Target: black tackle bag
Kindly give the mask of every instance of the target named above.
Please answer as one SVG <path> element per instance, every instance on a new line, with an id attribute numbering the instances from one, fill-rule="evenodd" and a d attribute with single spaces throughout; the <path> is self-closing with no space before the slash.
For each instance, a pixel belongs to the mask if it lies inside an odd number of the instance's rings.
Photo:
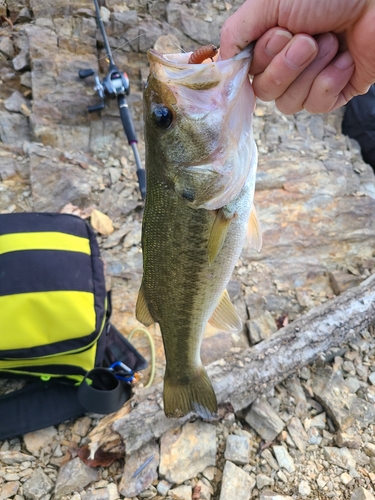
<path id="1" fill-rule="evenodd" d="M 76 417 L 88 411 L 105 414 L 118 410 L 131 395 L 131 382 L 135 372 L 144 369 L 147 365 L 146 361 L 109 321 L 111 309 L 110 296 L 106 291 L 103 265 L 94 231 L 84 220 L 74 215 L 46 213 L 17 213 L 0 215 L 0 376 L 7 378 L 20 377 L 28 380 L 25 386 L 18 390 L 0 396 L 0 440 L 59 423 L 66 419 Z"/>

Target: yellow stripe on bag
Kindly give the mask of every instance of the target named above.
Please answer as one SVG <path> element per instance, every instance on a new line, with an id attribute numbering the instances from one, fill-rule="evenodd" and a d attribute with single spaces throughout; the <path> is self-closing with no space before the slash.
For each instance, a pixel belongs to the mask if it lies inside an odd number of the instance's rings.
<path id="1" fill-rule="evenodd" d="M 18 251 L 31 250 L 58 250 L 78 252 L 84 253 L 90 255 L 90 241 L 86 238 L 59 232 L 32 232 L 30 233 L 16 233 L 1 235 L 0 238 L 0 255 L 5 253 Z"/>
<path id="2" fill-rule="evenodd" d="M 75 339 L 84 337 L 93 333 L 96 327 L 96 317 L 94 307 L 94 296 L 91 292 L 73 291 L 49 291 L 47 292 L 36 292 L 17 294 L 5 296 L 0 296 L 0 332 L 4 332 L 0 337 L 0 350 L 24 349 L 51 344 L 69 339 Z"/>

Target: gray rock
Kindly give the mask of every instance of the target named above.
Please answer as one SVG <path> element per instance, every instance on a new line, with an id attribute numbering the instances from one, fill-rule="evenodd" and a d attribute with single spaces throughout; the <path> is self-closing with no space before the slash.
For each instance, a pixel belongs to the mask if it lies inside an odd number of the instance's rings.
<path id="1" fill-rule="evenodd" d="M 124 470 L 119 487 L 120 493 L 126 497 L 133 497 L 145 490 L 158 478 L 157 470 L 159 463 L 159 447 L 155 441 L 152 441 L 139 450 L 126 457 Z M 140 467 L 153 456 L 153 458 L 143 470 L 134 477 L 133 476 Z"/>
<path id="2" fill-rule="evenodd" d="M 293 398 L 295 402 L 295 404 L 302 403 L 306 404 L 307 402 L 305 393 L 301 385 L 300 379 L 298 377 L 294 376 L 290 378 L 288 378 L 285 382 L 285 386 Z"/>
<path id="3" fill-rule="evenodd" d="M 157 486 L 157 492 L 162 496 L 166 496 L 169 490 L 171 489 L 172 485 L 172 484 L 164 480 L 163 480 L 159 482 Z"/>
<path id="4" fill-rule="evenodd" d="M 31 478 L 26 481 L 23 486 L 23 491 L 24 495 L 27 499 L 34 500 L 39 500 L 46 494 L 52 491 L 54 484 L 52 480 L 44 473 L 42 469 L 38 468 L 32 475 Z"/>
<path id="5" fill-rule="evenodd" d="M 224 468 L 220 498 L 219 500 L 227 500 L 231 499 L 242 500 L 250 500 L 252 491 L 255 485 L 255 479 L 240 468 L 231 462 L 227 461 Z"/>
<path id="6" fill-rule="evenodd" d="M 24 106 L 26 109 L 30 109 L 29 101 L 26 99 L 24 97 L 19 91 L 15 91 L 6 101 L 5 99 L 4 105 L 7 110 L 13 112 L 21 113 Z"/>
<path id="7" fill-rule="evenodd" d="M 345 382 L 349 389 L 351 393 L 355 394 L 359 389 L 362 386 L 356 377 L 349 377 L 345 379 Z"/>
<path id="8" fill-rule="evenodd" d="M 375 498 L 370 491 L 369 491 L 362 487 L 360 487 L 353 491 L 352 496 L 351 494 L 350 500 L 375 500 Z"/>
<path id="9" fill-rule="evenodd" d="M 287 428 L 293 441 L 301 453 L 305 453 L 306 448 L 308 440 L 308 436 L 299 418 L 293 417 L 288 424 Z"/>
<path id="10" fill-rule="evenodd" d="M 100 488 L 100 489 L 87 492 L 81 496 L 81 500 L 109 500 L 109 493 L 107 488 Z"/>
<path id="11" fill-rule="evenodd" d="M 91 483 L 98 480 L 99 474 L 97 470 L 86 466 L 78 457 L 63 465 L 60 469 L 57 479 L 54 492 L 56 499 L 73 492 L 82 490 L 86 486 Z"/>
<path id="12" fill-rule="evenodd" d="M 306 481 L 301 481 L 298 487 L 298 491 L 301 496 L 304 497 L 309 496 L 311 492 L 311 489 L 308 482 Z"/>
<path id="13" fill-rule="evenodd" d="M 270 490 L 265 490 L 261 492 L 260 496 L 260 500 L 293 500 L 292 497 L 280 494 L 281 493 L 276 493 Z"/>
<path id="14" fill-rule="evenodd" d="M 262 399 L 259 399 L 253 403 L 249 412 L 245 416 L 246 421 L 265 441 L 273 441 L 283 429 L 285 424 L 266 400 Z"/>
<path id="15" fill-rule="evenodd" d="M 31 72 L 27 71 L 21 74 L 20 83 L 24 86 L 28 88 L 31 88 L 32 86 L 31 76 Z"/>
<path id="16" fill-rule="evenodd" d="M 274 484 L 274 480 L 270 477 L 265 474 L 260 473 L 262 474 L 257 474 L 256 479 L 256 485 L 258 490 L 260 490 L 267 486 L 273 486 Z"/>
<path id="17" fill-rule="evenodd" d="M 2 482 L 0 493 L 0 500 L 8 500 L 18 493 L 18 491 L 21 484 L 19 481 L 8 481 L 3 483 Z"/>
<path id="18" fill-rule="evenodd" d="M 17 22 L 30 22 L 32 19 L 32 14 L 28 7 L 23 7 L 20 11 L 19 16 L 18 14 Z"/>
<path id="19" fill-rule="evenodd" d="M 272 468 L 277 471 L 280 468 L 277 462 L 269 449 L 265 449 L 261 454 L 262 458 L 264 458 L 270 466 Z"/>
<path id="20" fill-rule="evenodd" d="M 280 467 L 285 469 L 290 473 L 296 472 L 295 471 L 295 466 L 293 458 L 290 455 L 287 450 L 284 446 L 273 446 L 272 448 L 275 455 L 277 461 Z"/>
<path id="21" fill-rule="evenodd" d="M 253 345 L 257 343 L 270 337 L 274 333 L 278 330 L 276 323 L 273 317 L 269 311 L 266 311 L 257 317 L 253 319 L 248 320 L 246 323 L 248 330 L 251 344 Z"/>
<path id="22" fill-rule="evenodd" d="M 6 56 L 11 60 L 14 56 L 14 47 L 12 42 L 10 38 L 6 36 L 3 36 L 0 40 L 0 53 L 4 54 Z"/>
<path id="23" fill-rule="evenodd" d="M 249 439 L 244 436 L 233 435 L 229 435 L 227 439 L 225 453 L 224 455 L 225 459 L 230 461 L 238 465 L 244 465 L 249 463 L 250 453 L 250 446 Z"/>
<path id="24" fill-rule="evenodd" d="M 320 429 L 325 429 L 326 425 L 326 415 L 325 413 L 321 413 L 312 418 L 310 423 L 310 427 L 314 427 Z"/>
<path id="25" fill-rule="evenodd" d="M 199 421 L 185 424 L 179 431 L 173 430 L 168 431 L 161 437 L 160 446 L 160 459 L 159 474 L 169 482 L 180 484 L 186 480 L 194 477 L 208 466 L 215 465 L 216 461 L 216 428 L 212 425 Z"/>
<path id="26" fill-rule="evenodd" d="M 14 176 L 17 172 L 17 162 L 13 158 L 3 157 L 2 156 L 0 163 L 0 178 L 1 180 L 5 180 L 10 178 Z"/>
<path id="27" fill-rule="evenodd" d="M 191 500 L 192 494 L 192 487 L 187 485 L 182 485 L 177 487 L 170 490 L 168 494 L 170 497 L 176 500 Z"/>
<path id="28" fill-rule="evenodd" d="M 324 454 L 327 460 L 328 461 L 333 464 L 348 470 L 356 467 L 356 461 L 353 456 L 348 449 L 349 448 L 324 447 Z"/>
<path id="29" fill-rule="evenodd" d="M 26 117 L 20 114 L 16 113 L 9 113 L 5 111 L 0 111 L 0 138 L 2 142 L 9 145 L 22 147 L 23 143 L 31 140 L 30 130 L 28 121 Z"/>
<path id="30" fill-rule="evenodd" d="M 339 429 L 344 431 L 354 424 L 362 428 L 366 427 L 375 421 L 375 406 L 367 402 L 351 393 L 344 379 L 339 373 L 335 372 L 327 376 L 317 376 L 312 385 L 314 389 L 315 396 L 318 401 L 325 409 L 328 415 Z M 342 404 L 345 399 L 345 405 Z"/>
<path id="31" fill-rule="evenodd" d="M 349 432 L 348 433 L 340 431 L 336 435 L 336 439 L 335 437 L 336 444 L 340 447 L 344 447 L 354 449 L 359 449 L 362 445 L 362 441 L 361 436 L 355 433 Z"/>
<path id="32" fill-rule="evenodd" d="M 30 68 L 30 59 L 28 51 L 27 51 L 22 50 L 13 60 L 13 66 L 16 71 L 29 70 Z"/>
<path id="33" fill-rule="evenodd" d="M 5 451 L 0 451 L 0 462 L 1 462 L 7 465 L 12 465 L 24 462 L 28 462 L 28 461 L 32 462 L 36 460 L 34 456 L 23 453 L 16 451 L 11 450 L 7 450 Z"/>
<path id="34" fill-rule="evenodd" d="M 374 371 L 369 375 L 368 379 L 370 383 L 374 386 L 375 386 L 375 371 Z"/>
<path id="35" fill-rule="evenodd" d="M 56 428 L 52 426 L 25 434 L 23 437 L 25 445 L 27 450 L 35 456 L 38 456 L 41 449 L 48 445 L 52 443 L 54 439 L 57 434 Z"/>

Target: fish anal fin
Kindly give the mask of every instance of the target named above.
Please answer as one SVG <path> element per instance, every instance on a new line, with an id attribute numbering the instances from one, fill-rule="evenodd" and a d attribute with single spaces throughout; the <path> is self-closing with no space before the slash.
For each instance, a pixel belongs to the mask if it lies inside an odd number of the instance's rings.
<path id="1" fill-rule="evenodd" d="M 230 223 L 234 216 L 228 217 L 224 214 L 223 209 L 219 209 L 216 216 L 215 220 L 212 226 L 209 238 L 208 245 L 208 256 L 209 264 L 213 263 L 223 246 L 227 235 Z"/>
<path id="2" fill-rule="evenodd" d="M 150 313 L 148 308 L 144 294 L 143 285 L 140 288 L 137 300 L 136 307 L 136 316 L 137 320 L 145 326 L 147 327 L 151 325 L 155 322 Z"/>
<path id="3" fill-rule="evenodd" d="M 197 369 L 196 373 L 186 381 L 182 383 L 174 376 L 166 374 L 164 380 L 164 390 L 163 394 L 165 415 L 169 418 L 179 418 L 186 415 L 191 412 L 198 414 L 201 418 L 208 419 L 214 418 L 217 412 L 217 399 L 210 380 L 203 366 Z"/>
<path id="4" fill-rule="evenodd" d="M 262 246 L 262 232 L 260 224 L 255 207 L 253 204 L 250 216 L 249 221 L 247 234 L 250 245 L 254 247 L 259 253 Z"/>
<path id="5" fill-rule="evenodd" d="M 238 333 L 242 328 L 242 321 L 231 302 L 228 292 L 225 289 L 222 294 L 219 302 L 216 308 L 209 321 L 211 325 L 220 330 L 230 333 Z"/>

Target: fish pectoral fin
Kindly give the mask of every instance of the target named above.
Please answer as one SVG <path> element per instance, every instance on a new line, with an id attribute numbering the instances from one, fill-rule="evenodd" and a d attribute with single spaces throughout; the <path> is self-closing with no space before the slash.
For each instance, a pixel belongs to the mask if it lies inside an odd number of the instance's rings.
<path id="1" fill-rule="evenodd" d="M 212 226 L 208 242 L 208 256 L 209 264 L 212 264 L 216 258 L 224 244 L 228 231 L 230 223 L 235 215 L 228 217 L 225 215 L 223 209 L 219 209 L 216 216 L 215 220 Z"/>
<path id="2" fill-rule="evenodd" d="M 255 207 L 253 204 L 249 220 L 247 235 L 250 245 L 254 247 L 259 253 L 262 246 L 262 232 L 260 224 Z"/>
<path id="3" fill-rule="evenodd" d="M 242 321 L 231 302 L 228 292 L 224 290 L 217 306 L 209 321 L 211 325 L 220 330 L 230 333 L 238 333 L 242 328 Z"/>
<path id="4" fill-rule="evenodd" d="M 151 325 L 155 322 L 150 313 L 148 308 L 144 294 L 143 285 L 141 285 L 138 296 L 136 306 L 136 316 L 137 320 L 145 326 L 147 327 Z"/>

